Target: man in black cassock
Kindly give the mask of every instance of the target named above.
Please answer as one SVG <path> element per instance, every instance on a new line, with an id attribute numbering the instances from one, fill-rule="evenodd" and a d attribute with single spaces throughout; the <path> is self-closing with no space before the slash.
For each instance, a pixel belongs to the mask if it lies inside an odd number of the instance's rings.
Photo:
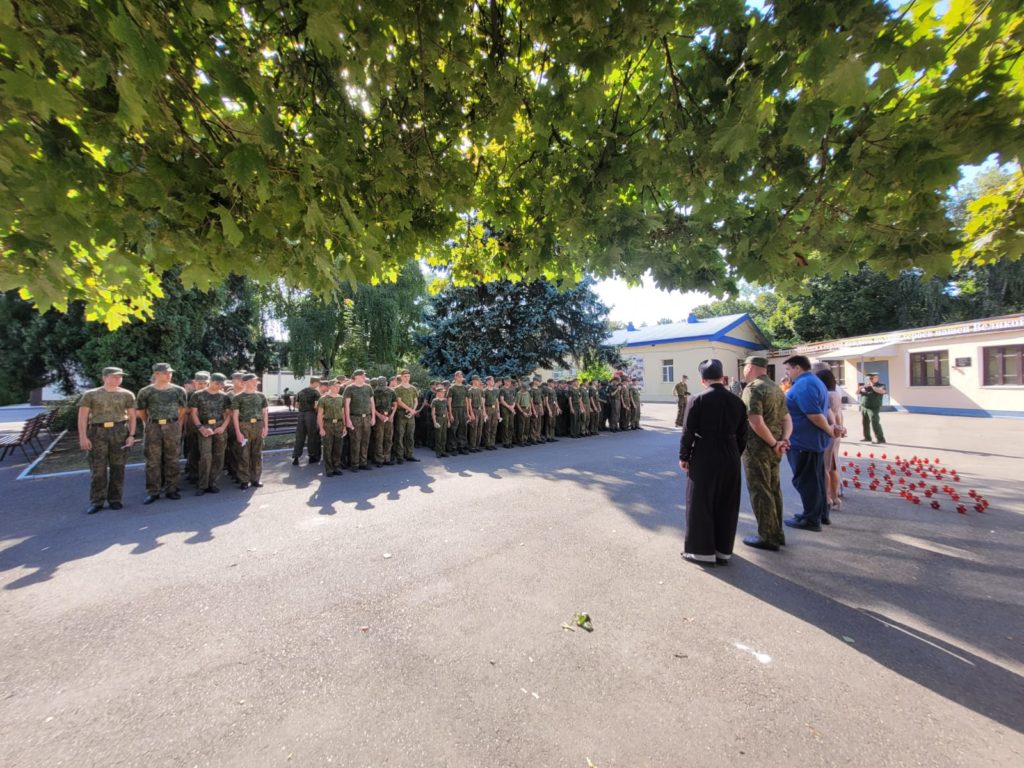
<path id="1" fill-rule="evenodd" d="M 684 559 L 701 564 L 727 564 L 732 554 L 738 519 L 741 491 L 741 455 L 745 447 L 747 430 L 747 410 L 744 402 L 723 385 L 723 365 L 718 359 L 707 359 L 697 366 L 706 390 L 694 397 L 688 409 L 680 445 L 679 464 L 687 476 Z"/>

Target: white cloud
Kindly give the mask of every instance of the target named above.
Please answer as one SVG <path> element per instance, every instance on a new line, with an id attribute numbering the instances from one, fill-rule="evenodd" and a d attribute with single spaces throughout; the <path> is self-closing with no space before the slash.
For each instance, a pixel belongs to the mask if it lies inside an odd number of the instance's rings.
<path id="1" fill-rule="evenodd" d="M 712 301 L 710 295 L 701 292 L 691 291 L 684 293 L 678 290 L 666 291 L 656 288 L 652 278 L 646 275 L 641 286 L 629 287 L 622 279 L 599 280 L 595 286 L 595 291 L 601 299 L 610 309 L 609 319 L 625 323 L 633 322 L 637 327 L 644 323 L 654 325 L 659 319 L 668 318 L 675 322 L 685 320 L 690 311 L 697 306 Z"/>

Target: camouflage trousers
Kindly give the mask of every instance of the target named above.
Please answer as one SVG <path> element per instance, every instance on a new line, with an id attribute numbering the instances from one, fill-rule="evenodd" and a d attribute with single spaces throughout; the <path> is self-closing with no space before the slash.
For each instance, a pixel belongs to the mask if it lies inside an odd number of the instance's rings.
<path id="1" fill-rule="evenodd" d="M 546 439 L 550 441 L 555 439 L 556 425 L 557 418 L 553 413 L 549 413 L 544 416 L 543 434 L 545 435 Z"/>
<path id="2" fill-rule="evenodd" d="M 684 421 L 686 409 L 687 399 L 686 397 L 679 397 L 677 404 L 677 412 L 675 422 L 675 426 L 682 427 L 685 425 Z"/>
<path id="3" fill-rule="evenodd" d="M 619 402 L 613 401 L 610 407 L 610 411 L 609 424 L 611 431 L 620 431 L 621 415 L 621 405 Z"/>
<path id="4" fill-rule="evenodd" d="M 177 420 L 161 424 L 152 420 L 146 424 L 144 442 L 146 491 L 148 495 L 153 496 L 178 491 L 180 476 L 179 458 L 181 451 L 181 422 Z"/>
<path id="5" fill-rule="evenodd" d="M 631 422 L 630 427 L 633 429 L 638 429 L 640 426 L 641 408 L 639 403 L 635 403 L 633 408 L 631 411 Z"/>
<path id="6" fill-rule="evenodd" d="M 467 412 L 465 407 L 453 407 L 451 409 L 453 420 L 451 427 L 454 439 L 454 448 L 459 451 L 465 451 L 468 447 L 468 429 Z"/>
<path id="7" fill-rule="evenodd" d="M 499 424 L 499 408 L 497 405 L 486 407 L 487 420 L 484 425 L 484 443 L 485 447 L 494 447 L 496 442 L 497 433 Z"/>
<path id="8" fill-rule="evenodd" d="M 601 413 L 601 408 L 592 406 L 589 418 L 589 429 L 591 433 L 595 435 L 599 433 L 600 429 Z"/>
<path id="9" fill-rule="evenodd" d="M 518 412 L 515 415 L 515 439 L 514 441 L 516 445 L 523 445 L 525 441 L 529 421 L 529 417 L 526 413 Z"/>
<path id="10" fill-rule="evenodd" d="M 752 510 L 757 521 L 759 537 L 766 542 L 777 545 L 785 544 L 785 537 L 783 525 L 783 501 L 779 469 L 781 457 L 755 435 L 751 439 L 743 455 L 743 462 Z"/>
<path id="11" fill-rule="evenodd" d="M 513 445 L 515 433 L 515 413 L 503 407 L 499 412 L 501 420 L 501 433 L 503 445 L 510 447 Z"/>
<path id="12" fill-rule="evenodd" d="M 350 452 L 350 462 L 352 467 L 365 467 L 368 461 L 369 447 L 371 432 L 370 414 L 361 415 L 351 414 L 353 428 L 349 430 Z"/>
<path id="13" fill-rule="evenodd" d="M 101 506 L 107 502 L 122 502 L 126 457 L 126 451 L 124 447 L 128 434 L 128 422 L 121 422 L 108 429 L 99 424 L 88 425 L 87 434 L 92 446 L 88 456 L 91 475 L 90 502 L 93 505 Z"/>
<path id="14" fill-rule="evenodd" d="M 413 458 L 416 421 L 415 417 L 400 409 L 395 414 L 393 439 L 396 456 L 401 460 Z"/>
<path id="15" fill-rule="evenodd" d="M 391 420 L 385 421 L 378 419 L 372 429 L 373 452 L 375 464 L 383 464 L 390 460 L 392 448 L 394 423 Z"/>
<path id="16" fill-rule="evenodd" d="M 325 433 L 321 438 L 322 454 L 325 474 L 341 471 L 344 444 L 345 428 L 343 420 L 333 420 L 325 418 L 323 424 Z"/>
<path id="17" fill-rule="evenodd" d="M 255 483 L 260 482 L 262 471 L 262 452 L 264 440 L 262 435 L 263 423 L 261 419 L 255 423 L 243 422 L 238 425 L 241 432 L 246 441 L 246 445 L 240 445 L 238 471 L 238 480 L 242 483 Z"/>
<path id="18" fill-rule="evenodd" d="M 436 454 L 439 456 L 447 452 L 447 446 L 449 426 L 446 419 L 441 419 L 434 428 L 434 445 Z"/>
<path id="19" fill-rule="evenodd" d="M 542 418 L 538 409 L 530 417 L 530 439 L 538 444 L 541 439 L 541 426 Z"/>
<path id="20" fill-rule="evenodd" d="M 619 429 L 626 430 L 631 428 L 632 420 L 632 407 L 621 407 L 620 412 Z"/>
<path id="21" fill-rule="evenodd" d="M 222 472 L 227 444 L 227 431 L 207 437 L 198 432 L 197 427 L 196 436 L 198 458 L 197 465 L 197 476 L 198 488 L 202 490 L 212 487 L 216 487 Z"/>
<path id="22" fill-rule="evenodd" d="M 474 420 L 469 425 L 468 447 L 472 450 L 479 449 L 483 435 L 485 422 L 483 420 L 484 413 L 482 405 L 479 411 L 474 411 Z"/>
<path id="23" fill-rule="evenodd" d="M 199 475 L 199 428 L 194 425 L 191 420 L 187 420 L 183 426 L 183 447 L 186 460 L 185 471 L 186 479 L 190 482 L 197 482 Z"/>

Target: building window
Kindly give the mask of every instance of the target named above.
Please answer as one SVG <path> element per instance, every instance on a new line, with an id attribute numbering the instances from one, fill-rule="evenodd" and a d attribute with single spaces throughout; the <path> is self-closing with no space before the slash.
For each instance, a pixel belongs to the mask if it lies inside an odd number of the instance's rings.
<path id="1" fill-rule="evenodd" d="M 949 386 L 949 373 L 948 350 L 910 353 L 910 365 L 911 373 L 910 380 L 911 386 Z"/>
<path id="2" fill-rule="evenodd" d="M 821 361 L 827 364 L 836 381 L 837 385 L 841 386 L 845 386 L 845 365 L 843 360 L 824 360 Z"/>
<path id="3" fill-rule="evenodd" d="M 992 347 L 984 347 L 984 384 L 989 386 L 1008 385 L 1024 385 L 1024 345 L 1016 345 L 1012 346 Z"/>
<path id="4" fill-rule="evenodd" d="M 674 359 L 662 360 L 662 379 L 663 383 L 670 383 L 674 381 Z"/>

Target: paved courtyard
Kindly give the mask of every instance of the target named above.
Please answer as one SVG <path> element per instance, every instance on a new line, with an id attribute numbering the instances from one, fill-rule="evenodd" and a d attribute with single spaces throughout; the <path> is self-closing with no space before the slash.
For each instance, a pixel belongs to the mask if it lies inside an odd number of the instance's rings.
<path id="1" fill-rule="evenodd" d="M 649 405 L 642 431 L 440 460 L 421 450 L 423 462 L 324 480 L 315 468 L 292 467 L 285 453 L 267 455 L 264 489 L 143 506 L 142 470 L 129 470 L 125 510 L 85 517 L 87 475 L 15 481 L 25 464 L 0 463 L 0 627 L 0 766 L 38 766 L 624 766 L 1024 766 L 1024 445 L 1021 422 L 884 414 L 888 454 L 937 458 L 992 503 L 986 514 L 913 506 L 890 494 L 853 490 L 825 533 L 789 532 L 789 546 L 778 554 L 738 547 L 733 564 L 706 571 L 680 561 L 683 481 L 678 468 L 674 407 Z M 591 614 L 593 633 L 562 629 L 581 610 Z M 753 531 L 753 516 L 744 511 L 739 536 Z M 849 452 L 879 453 L 880 448 L 847 443 Z M 784 473 L 787 504 L 797 507 Z"/>

